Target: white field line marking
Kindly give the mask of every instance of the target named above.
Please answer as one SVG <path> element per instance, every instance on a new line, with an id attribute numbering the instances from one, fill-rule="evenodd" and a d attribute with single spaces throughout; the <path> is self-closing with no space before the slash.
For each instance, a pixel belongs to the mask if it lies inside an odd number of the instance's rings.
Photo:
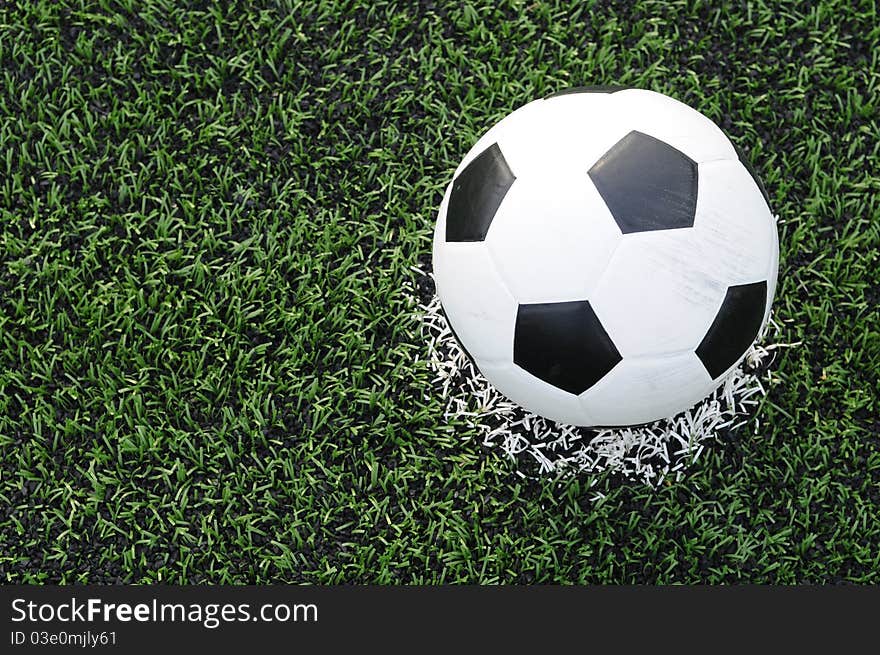
<path id="1" fill-rule="evenodd" d="M 744 359 L 744 364 L 734 370 L 717 390 L 693 408 L 672 418 L 639 427 L 591 430 L 560 424 L 526 412 L 498 392 L 479 372 L 458 345 L 440 310 L 439 300 L 436 296 L 425 306 L 418 303 L 427 347 L 427 360 L 435 375 L 433 390 L 426 390 L 426 396 L 439 393 L 445 400 L 443 419 L 463 422 L 479 432 L 483 446 L 500 449 L 509 458 L 526 456 L 535 464 L 539 475 L 565 476 L 613 471 L 627 479 L 653 486 L 661 484 L 670 474 L 680 480 L 686 468 L 695 462 L 705 450 L 705 443 L 723 430 L 740 428 L 748 422 L 747 417 L 765 394 L 771 379 L 769 372 L 761 378 L 745 370 L 745 364 L 756 368 L 777 349 L 800 346 L 800 342 L 766 344 L 767 339 L 779 333 L 780 327 L 772 317 Z M 753 428 L 760 431 L 760 422 L 755 420 Z"/>

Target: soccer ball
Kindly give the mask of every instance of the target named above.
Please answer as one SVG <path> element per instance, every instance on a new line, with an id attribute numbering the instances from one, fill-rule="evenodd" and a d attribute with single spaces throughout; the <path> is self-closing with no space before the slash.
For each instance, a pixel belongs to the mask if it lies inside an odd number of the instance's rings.
<path id="1" fill-rule="evenodd" d="M 433 244 L 434 276 L 440 301 L 454 334 L 481 372 L 500 392 L 530 411 L 563 423 L 587 426 L 632 426 L 676 415 L 709 395 L 738 364 L 768 319 L 777 279 L 778 237 L 765 190 L 739 152 L 712 121 L 686 105 L 658 93 L 635 89 L 579 88 L 536 100 L 511 113 L 482 136 L 457 168 L 440 206 Z"/>

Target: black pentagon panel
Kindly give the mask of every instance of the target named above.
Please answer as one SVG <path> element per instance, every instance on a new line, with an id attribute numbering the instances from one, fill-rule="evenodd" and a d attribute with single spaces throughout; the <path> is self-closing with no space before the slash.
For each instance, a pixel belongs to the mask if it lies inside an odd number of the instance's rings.
<path id="1" fill-rule="evenodd" d="M 758 335 L 766 308 L 767 292 L 767 282 L 763 281 L 754 283 L 729 287 L 724 300 L 713 322 L 695 352 L 712 378 L 716 379 L 735 363 L 749 348 Z"/>
<path id="2" fill-rule="evenodd" d="M 454 181 L 447 212 L 446 225 L 446 241 L 451 242 L 475 242 L 484 240 L 497 210 L 515 179 L 497 143 L 491 145 L 470 162 Z"/>
<path id="3" fill-rule="evenodd" d="M 588 301 L 563 302 L 520 305 L 517 313 L 514 344 L 514 362 L 523 369 L 550 384 L 576 395 L 586 391 L 607 374 L 622 358 L 592 309 Z"/>
<path id="4" fill-rule="evenodd" d="M 632 131 L 611 148 L 589 171 L 590 176 L 622 232 L 627 233 L 692 227 L 694 223 L 698 188 L 698 168 L 696 163 L 684 154 L 663 141 L 637 131 Z"/>
<path id="5" fill-rule="evenodd" d="M 739 160 L 746 169 L 760 190 L 769 208 L 770 205 L 770 199 L 765 187 L 751 163 L 742 150 L 737 145 L 733 144 Z"/>
<path id="6" fill-rule="evenodd" d="M 582 86 L 569 88 L 560 90 L 545 97 L 545 99 L 571 94 L 586 93 L 611 93 L 632 88 L 628 87 L 615 85 L 597 85 L 593 86 Z"/>

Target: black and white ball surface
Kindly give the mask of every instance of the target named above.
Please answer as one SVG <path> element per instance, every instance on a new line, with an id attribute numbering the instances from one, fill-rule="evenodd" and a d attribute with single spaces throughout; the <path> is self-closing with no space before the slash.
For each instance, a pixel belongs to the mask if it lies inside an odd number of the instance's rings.
<path id="1" fill-rule="evenodd" d="M 778 235 L 763 187 L 729 140 L 713 122 L 690 107 L 658 93 L 634 89 L 572 89 L 530 103 L 508 115 L 482 136 L 457 168 L 440 207 L 433 243 L 433 266 L 438 295 L 452 329 L 483 375 L 502 393 L 531 412 L 565 423 L 584 426 L 625 426 L 670 417 L 693 406 L 720 385 L 746 353 L 769 316 L 778 270 Z"/>

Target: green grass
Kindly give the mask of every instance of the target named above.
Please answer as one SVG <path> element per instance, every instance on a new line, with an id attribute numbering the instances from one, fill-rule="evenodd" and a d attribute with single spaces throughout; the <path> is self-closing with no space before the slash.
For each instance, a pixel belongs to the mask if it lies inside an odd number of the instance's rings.
<path id="1" fill-rule="evenodd" d="M 880 19 L 874 2 L 760 3 L 722 10 L 703 3 L 592 3 L 570 7 L 527 3 L 438 1 L 432 9 L 408 3 L 261 2 L 197 3 L 185 11 L 173 0 L 80 3 L 23 0 L 0 8 L 0 576 L 3 582 L 679 582 L 880 582 L 880 318 L 880 181 L 879 177 Z M 432 224 L 442 191 L 461 157 L 486 127 L 519 105 L 568 85 L 619 83 L 663 91 L 705 112 L 751 155 L 781 217 L 780 340 L 804 344 L 778 353 L 771 390 L 751 427 L 709 448 L 684 480 L 653 490 L 614 480 L 523 481 L 497 453 L 484 450 L 461 426 L 445 424 L 424 355 L 411 288 L 428 262 Z"/>

